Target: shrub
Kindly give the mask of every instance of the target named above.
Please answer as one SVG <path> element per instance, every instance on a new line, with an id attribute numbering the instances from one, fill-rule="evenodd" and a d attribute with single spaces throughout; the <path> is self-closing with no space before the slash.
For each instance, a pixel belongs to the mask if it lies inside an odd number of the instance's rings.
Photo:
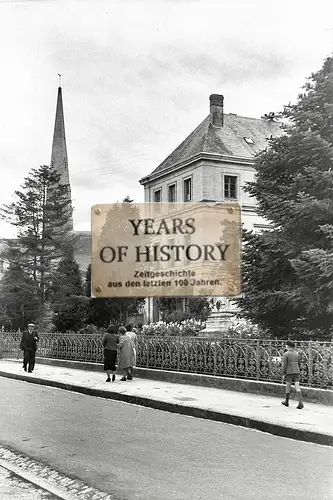
<path id="1" fill-rule="evenodd" d="M 106 330 L 102 328 L 96 326 L 92 324 L 89 324 L 78 330 L 78 332 L 76 333 L 81 334 L 96 334 L 94 335 L 105 333 Z"/>
<path id="2" fill-rule="evenodd" d="M 164 297 L 157 299 L 157 304 L 159 309 L 162 314 L 162 320 L 167 323 L 176 322 L 181 322 L 188 319 L 194 319 L 200 321 L 206 321 L 210 313 L 211 309 L 209 301 L 204 297 L 189 297 L 187 305 L 187 311 L 177 310 L 177 299 L 173 298 L 174 297 L 169 298 Z"/>
<path id="3" fill-rule="evenodd" d="M 166 323 L 182 323 L 182 322 L 190 319 L 194 317 L 193 316 L 190 312 L 186 311 L 182 311 L 176 310 L 174 311 L 165 313 L 163 317 L 163 321 Z"/>
<path id="4" fill-rule="evenodd" d="M 180 322 L 171 322 L 167 323 L 162 321 L 155 323 L 151 323 L 143 326 L 141 331 L 142 335 L 153 336 L 198 336 L 203 328 L 205 328 L 205 323 L 197 320 L 191 319 L 187 319 Z"/>
<path id="5" fill-rule="evenodd" d="M 224 337 L 229 338 L 246 338 L 257 339 L 269 338 L 272 336 L 268 332 L 263 330 L 262 328 L 246 319 L 242 318 L 235 318 L 232 323 L 225 332 Z"/>

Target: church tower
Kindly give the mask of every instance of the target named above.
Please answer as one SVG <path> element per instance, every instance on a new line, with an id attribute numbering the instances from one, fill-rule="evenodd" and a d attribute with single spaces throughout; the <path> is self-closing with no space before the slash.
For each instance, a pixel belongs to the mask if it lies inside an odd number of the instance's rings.
<path id="1" fill-rule="evenodd" d="M 70 219 L 70 230 L 73 230 L 72 206 L 71 191 L 69 176 L 67 150 L 66 143 L 65 128 L 62 95 L 62 89 L 60 85 L 58 89 L 56 112 L 52 147 L 51 160 L 50 164 L 60 176 L 60 184 L 67 186 L 67 199 L 70 203 L 71 218 Z"/>

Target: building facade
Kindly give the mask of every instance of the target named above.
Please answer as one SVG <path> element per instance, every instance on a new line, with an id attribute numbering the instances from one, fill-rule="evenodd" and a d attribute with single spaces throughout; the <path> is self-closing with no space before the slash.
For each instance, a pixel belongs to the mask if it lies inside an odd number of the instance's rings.
<path id="1" fill-rule="evenodd" d="M 268 139 L 281 135 L 282 131 L 279 123 L 275 119 L 272 114 L 259 119 L 240 116 L 230 113 L 224 114 L 224 99 L 222 95 L 212 94 L 210 98 L 209 114 L 197 128 L 152 172 L 139 181 L 144 188 L 144 198 L 146 203 L 157 202 L 236 202 L 240 204 L 242 212 L 242 223 L 244 228 L 256 231 L 270 227 L 264 218 L 258 216 L 256 210 L 256 201 L 244 191 L 245 184 L 254 179 L 254 155 L 266 147 Z M 147 299 L 147 321 L 155 321 L 161 318 L 155 299 Z M 228 308 L 232 307 L 232 301 L 222 297 L 217 299 Z M 182 301 L 180 308 L 185 306 L 187 301 Z"/>

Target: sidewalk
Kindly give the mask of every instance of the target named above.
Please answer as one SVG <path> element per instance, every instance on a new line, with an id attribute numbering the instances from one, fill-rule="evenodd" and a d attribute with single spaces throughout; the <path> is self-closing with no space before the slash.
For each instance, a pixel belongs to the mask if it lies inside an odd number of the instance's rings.
<path id="1" fill-rule="evenodd" d="M 303 410 L 296 410 L 297 402 L 292 400 L 288 409 L 283 406 L 280 398 L 202 387 L 136 378 L 131 381 L 121 382 L 118 374 L 115 383 L 105 383 L 106 375 L 102 372 L 91 371 L 38 364 L 32 374 L 24 372 L 21 361 L 0 360 L 0 376 L 22 380 L 38 384 L 50 386 L 94 396 L 106 398 L 149 407 L 161 410 L 243 426 L 284 437 L 333 446 L 333 414 L 332 407 L 320 404 L 306 403 Z"/>

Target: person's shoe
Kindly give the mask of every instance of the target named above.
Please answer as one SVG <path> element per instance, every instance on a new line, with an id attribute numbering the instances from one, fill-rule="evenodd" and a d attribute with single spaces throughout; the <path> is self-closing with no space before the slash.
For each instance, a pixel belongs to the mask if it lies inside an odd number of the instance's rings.
<path id="1" fill-rule="evenodd" d="M 298 400 L 298 404 L 297 409 L 303 409 L 304 407 L 304 405 L 302 399 L 302 393 L 303 392 L 299 391 L 297 393 Z"/>
<path id="2" fill-rule="evenodd" d="M 24 371 L 27 372 L 27 368 L 25 367 L 24 366 Z"/>
<path id="3" fill-rule="evenodd" d="M 116 377 L 113 373 L 112 377 L 112 381 L 113 383 L 116 379 Z"/>
<path id="4" fill-rule="evenodd" d="M 285 396 L 285 401 L 281 402 L 282 404 L 283 405 L 287 407 L 289 406 L 289 403 L 290 393 L 286 393 Z"/>
<path id="5" fill-rule="evenodd" d="M 130 380 L 134 379 L 133 378 L 132 375 L 128 375 L 127 379 Z"/>
<path id="6" fill-rule="evenodd" d="M 28 373 L 32 373 L 34 371 L 32 370 L 28 370 Z"/>
<path id="7" fill-rule="evenodd" d="M 111 380 L 112 379 L 108 378 L 107 377 L 106 382 L 111 382 Z"/>
<path id="8" fill-rule="evenodd" d="M 124 381 L 128 380 L 125 378 L 127 377 L 123 377 L 119 380 Z"/>

